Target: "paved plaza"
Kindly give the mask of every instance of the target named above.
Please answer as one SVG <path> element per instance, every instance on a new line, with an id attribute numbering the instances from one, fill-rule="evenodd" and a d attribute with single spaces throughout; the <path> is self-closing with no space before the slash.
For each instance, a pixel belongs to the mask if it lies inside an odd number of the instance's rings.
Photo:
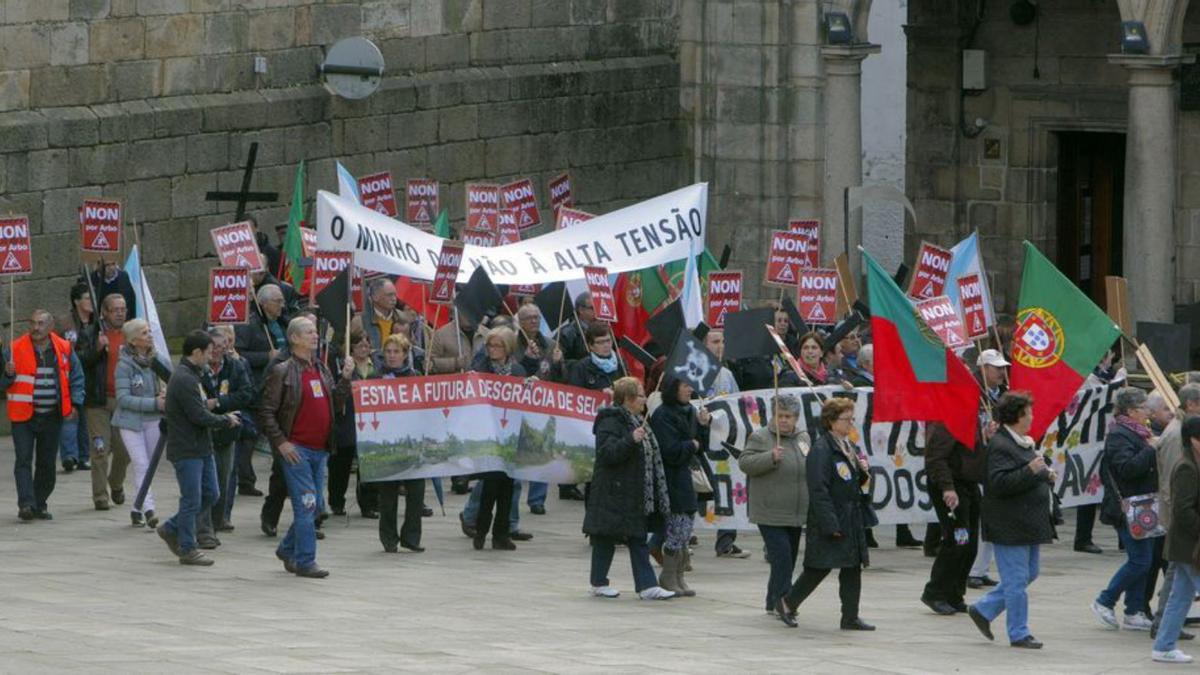
<path id="1" fill-rule="evenodd" d="M 762 611 L 767 572 L 757 534 L 743 534 L 738 543 L 755 554 L 748 560 L 715 559 L 711 533 L 702 531 L 690 580 L 699 597 L 659 602 L 637 600 L 626 560 L 619 549 L 611 580 L 624 594 L 614 601 L 587 597 L 589 548 L 580 533 L 582 503 L 556 501 L 553 489 L 545 517 L 522 513 L 521 528 L 536 535 L 514 552 L 474 551 L 459 530 L 457 516 L 466 498 L 448 493 L 445 518 L 431 499 L 436 515 L 425 521 L 424 554 L 382 552 L 372 522 L 353 515 L 328 521 L 318 558 L 332 573 L 327 580 L 300 579 L 284 572 L 257 525 L 261 498 L 237 498 L 233 533 L 224 533 L 212 568 L 182 567 L 150 529 L 133 530 L 123 506 L 103 513 L 92 510 L 86 473 L 61 474 L 51 504 L 54 521 L 24 524 L 17 521 L 10 438 L 0 439 L 0 505 L 0 672 L 172 673 L 501 672 L 807 672 L 1122 673 L 1172 667 L 1151 663 L 1148 634 L 1102 631 L 1088 611 L 1088 603 L 1120 561 L 1111 532 L 1100 532 L 1104 556 L 1077 554 L 1062 543 L 1043 549 L 1042 576 L 1031 589 L 1031 628 L 1047 647 L 1038 653 L 1011 649 L 1002 640 L 1002 620 L 995 624 L 1000 642 L 986 643 L 964 616 L 936 617 L 917 601 L 931 562 L 918 551 L 893 548 L 891 527 L 880 528 L 881 545 L 864 577 L 863 617 L 879 627 L 873 634 L 839 632 L 835 577 L 830 577 L 799 612 L 799 629 L 789 629 Z M 169 463 L 158 473 L 159 512 L 173 514 L 177 495 Z M 257 457 L 261 488 L 270 467 L 266 457 Z M 279 531 L 290 522 L 290 504 Z"/>

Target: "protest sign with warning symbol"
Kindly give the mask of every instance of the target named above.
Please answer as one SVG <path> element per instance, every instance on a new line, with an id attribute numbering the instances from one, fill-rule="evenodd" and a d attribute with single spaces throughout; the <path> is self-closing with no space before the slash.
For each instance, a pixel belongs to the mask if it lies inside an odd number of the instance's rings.
<path id="1" fill-rule="evenodd" d="M 209 324 L 243 324 L 249 321 L 249 313 L 251 288 L 250 269 L 243 267 L 217 267 L 210 270 L 208 320 Z"/>

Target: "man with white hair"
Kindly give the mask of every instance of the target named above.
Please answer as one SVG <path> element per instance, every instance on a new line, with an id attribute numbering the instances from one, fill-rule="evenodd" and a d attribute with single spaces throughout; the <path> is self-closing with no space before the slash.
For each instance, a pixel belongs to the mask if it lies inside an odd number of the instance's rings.
<path id="1" fill-rule="evenodd" d="M 1170 480 L 1172 472 L 1185 457 L 1181 434 L 1182 422 L 1186 419 L 1200 414 L 1200 384 L 1189 383 L 1180 388 L 1177 394 L 1180 402 L 1180 411 L 1170 411 L 1159 391 L 1152 392 L 1147 402 L 1152 418 L 1162 416 L 1161 409 L 1170 412 L 1171 417 L 1159 437 L 1156 457 L 1159 480 L 1158 494 L 1161 508 L 1159 516 L 1163 527 L 1169 527 L 1172 505 Z M 1157 609 L 1153 616 L 1152 636 L 1156 636 L 1160 620 L 1166 606 L 1175 576 L 1175 563 L 1168 562 L 1163 577 L 1163 584 L 1158 598 Z M 1159 567 L 1154 567 L 1151 572 L 1146 595 L 1147 603 L 1152 596 Z M 1194 639 L 1195 635 L 1182 630 L 1179 639 L 1188 640 Z M 1162 549 L 1157 547 L 1158 561 L 1163 558 Z"/>
<path id="2" fill-rule="evenodd" d="M 265 284 L 256 291 L 257 304 L 252 309 L 248 323 L 235 327 L 235 340 L 236 350 L 246 361 L 250 368 L 252 379 L 256 385 L 261 384 L 268 365 L 287 348 L 285 306 L 285 299 L 282 290 L 274 284 Z"/>
<path id="3" fill-rule="evenodd" d="M 850 383 L 853 387 L 872 387 L 875 385 L 874 380 L 874 373 L 873 344 L 867 344 L 861 346 L 857 352 L 856 367 L 852 372 Z"/>

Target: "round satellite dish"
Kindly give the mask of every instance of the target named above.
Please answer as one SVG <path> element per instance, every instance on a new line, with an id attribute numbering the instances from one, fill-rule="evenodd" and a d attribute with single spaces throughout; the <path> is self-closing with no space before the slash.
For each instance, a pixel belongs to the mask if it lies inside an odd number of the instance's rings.
<path id="1" fill-rule="evenodd" d="M 365 98 L 377 90 L 382 79 L 384 67 L 384 60 L 378 47 L 369 40 L 362 37 L 353 37 L 338 41 L 328 50 L 325 60 L 319 67 L 319 72 L 323 75 L 325 86 L 333 93 L 344 98 L 356 100 Z"/>

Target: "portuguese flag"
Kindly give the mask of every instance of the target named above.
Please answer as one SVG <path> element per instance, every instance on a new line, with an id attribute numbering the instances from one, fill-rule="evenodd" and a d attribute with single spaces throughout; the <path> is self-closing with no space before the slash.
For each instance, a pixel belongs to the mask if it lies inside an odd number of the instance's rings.
<path id="1" fill-rule="evenodd" d="M 943 423 L 955 438 L 968 447 L 975 447 L 980 389 L 969 370 L 926 324 L 889 274 L 864 251 L 871 316 L 871 327 L 875 348 L 875 390 L 873 420 L 881 422 L 912 421 L 935 421 Z"/>
<path id="2" fill-rule="evenodd" d="M 1119 327 L 1030 243 L 1026 241 L 1019 305 L 1012 345 L 1011 389 L 1029 392 L 1033 397 L 1033 419 L 1030 436 L 1040 438 L 1054 418 L 1066 408 L 1086 378 L 1120 334 Z"/>

